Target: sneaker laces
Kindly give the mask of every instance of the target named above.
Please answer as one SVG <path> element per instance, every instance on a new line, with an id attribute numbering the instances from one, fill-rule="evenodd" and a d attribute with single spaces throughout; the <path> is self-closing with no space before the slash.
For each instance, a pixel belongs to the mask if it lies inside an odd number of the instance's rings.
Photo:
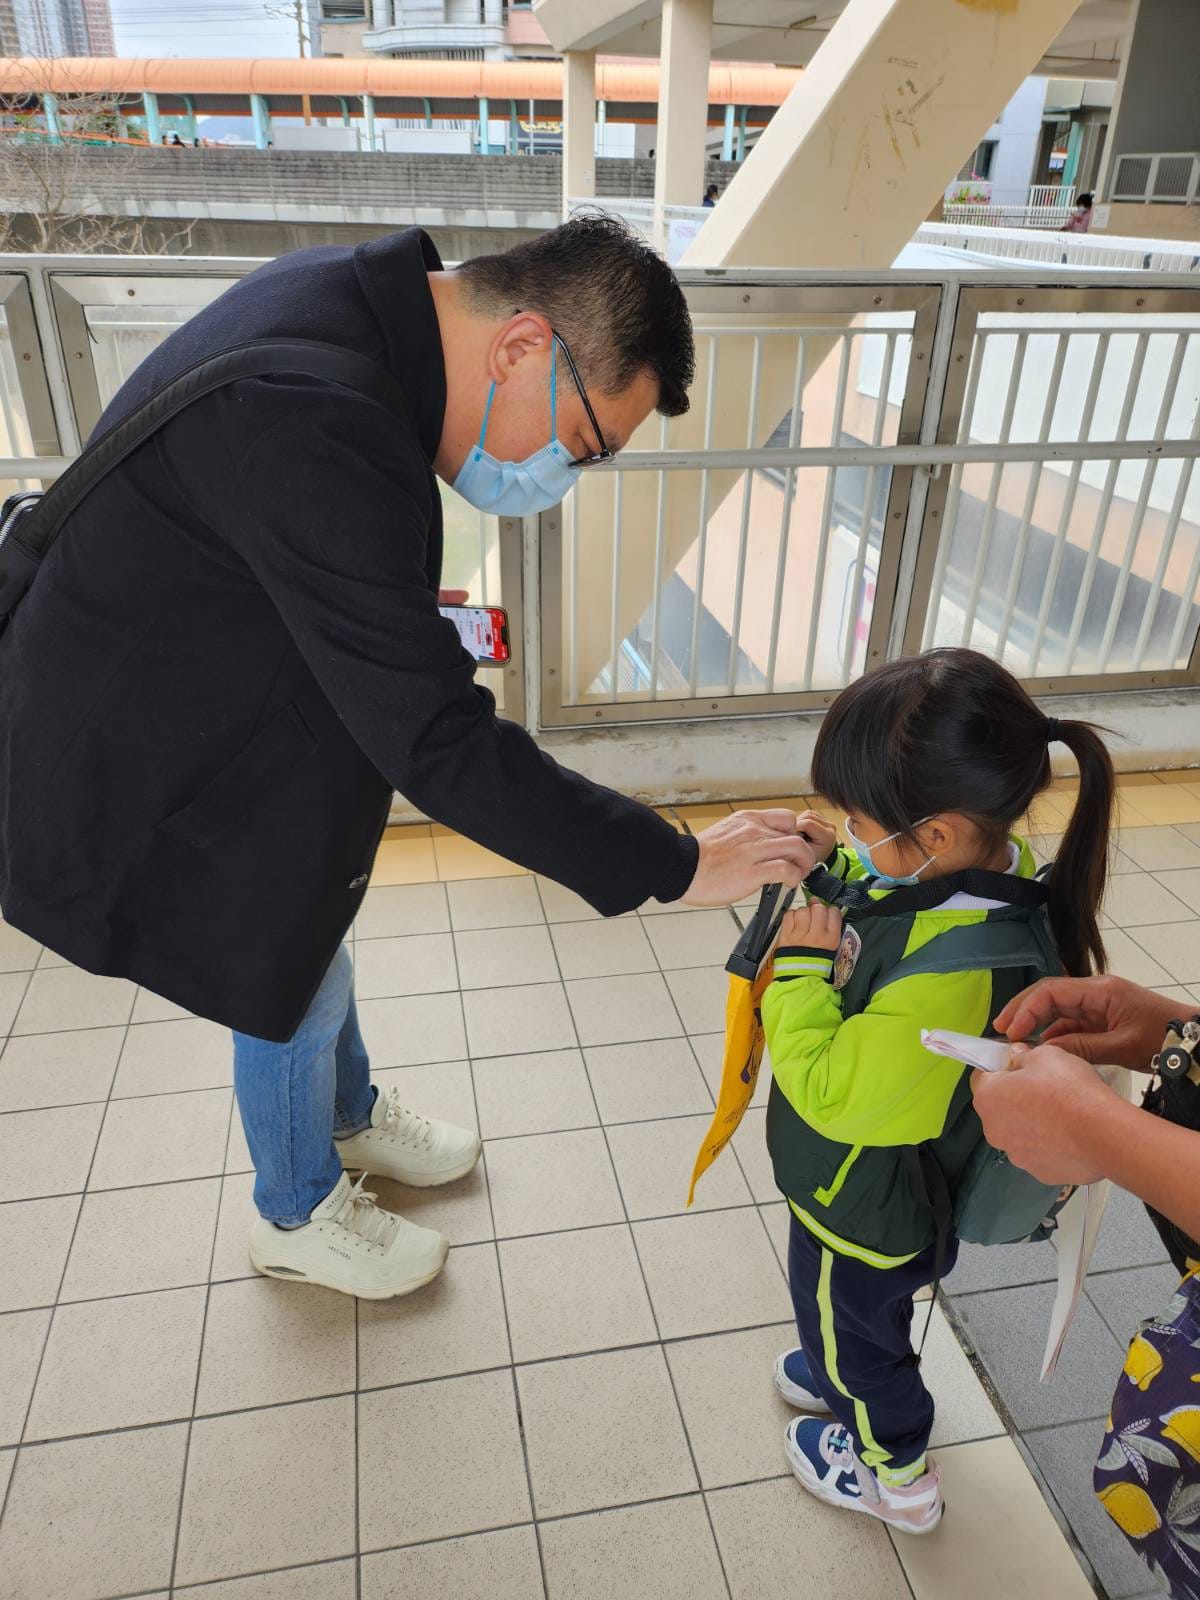
<path id="1" fill-rule="evenodd" d="M 350 1190 L 332 1221 L 370 1244 L 385 1247 L 390 1244 L 398 1226 L 399 1218 L 376 1205 L 377 1195 L 362 1188 L 368 1175 L 364 1172 Z"/>
<path id="2" fill-rule="evenodd" d="M 432 1122 L 401 1104 L 398 1089 L 393 1085 L 388 1091 L 383 1108 L 383 1119 L 376 1126 L 403 1143 L 428 1150 L 433 1146 L 434 1127 Z"/>
<path id="3" fill-rule="evenodd" d="M 820 1449 L 823 1458 L 830 1466 L 837 1465 L 849 1470 L 856 1458 L 851 1434 L 842 1424 L 833 1423 L 826 1428 L 821 1438 Z"/>
<path id="4" fill-rule="evenodd" d="M 855 1449 L 853 1435 L 842 1424 L 830 1424 L 822 1436 L 820 1444 L 821 1453 L 826 1462 L 839 1471 L 852 1474 L 856 1480 L 861 1496 L 875 1505 L 880 1501 L 879 1483 L 874 1473 L 860 1460 Z"/>

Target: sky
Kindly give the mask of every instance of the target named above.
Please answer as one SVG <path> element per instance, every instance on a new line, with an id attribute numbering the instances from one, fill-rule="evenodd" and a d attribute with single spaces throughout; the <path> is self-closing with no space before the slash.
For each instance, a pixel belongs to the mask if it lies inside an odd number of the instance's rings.
<path id="1" fill-rule="evenodd" d="M 118 55 L 157 57 L 294 56 L 298 53 L 295 22 L 269 14 L 269 10 L 288 9 L 288 0 L 110 0 Z"/>

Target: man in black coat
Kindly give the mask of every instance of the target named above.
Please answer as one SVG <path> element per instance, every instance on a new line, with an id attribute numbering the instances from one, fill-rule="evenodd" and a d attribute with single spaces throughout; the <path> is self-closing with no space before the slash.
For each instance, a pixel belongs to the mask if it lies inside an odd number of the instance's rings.
<path id="1" fill-rule="evenodd" d="M 470 838 L 572 888 L 604 914 L 621 914 L 649 899 L 724 904 L 773 879 L 796 883 L 812 862 L 791 813 L 746 814 L 686 839 L 652 811 L 558 767 L 519 726 L 501 720 L 437 602 L 443 541 L 437 477 L 486 510 L 530 514 L 562 498 L 580 468 L 619 449 L 651 411 L 684 412 L 695 359 L 688 310 L 669 267 L 618 222 L 581 218 L 508 252 L 445 272 L 429 239 L 416 229 L 351 248 L 308 249 L 263 266 L 178 330 L 141 365 L 102 418 L 101 431 L 194 361 L 248 340 L 282 336 L 332 342 L 378 362 L 404 389 L 408 418 L 336 382 L 285 374 L 239 380 L 191 404 L 93 490 L 67 522 L 0 642 L 0 904 L 8 921 L 88 971 L 124 976 L 234 1030 L 236 1094 L 257 1176 L 251 1258 L 260 1270 L 378 1298 L 408 1291 L 440 1271 L 448 1241 L 380 1209 L 343 1175 L 348 1166 L 423 1185 L 465 1174 L 480 1153 L 475 1135 L 418 1116 L 371 1088 L 343 940 L 362 899 L 393 791 Z"/>

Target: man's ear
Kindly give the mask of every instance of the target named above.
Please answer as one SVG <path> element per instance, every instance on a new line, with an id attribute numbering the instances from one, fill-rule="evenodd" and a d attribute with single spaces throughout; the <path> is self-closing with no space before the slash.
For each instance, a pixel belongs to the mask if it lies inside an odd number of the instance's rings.
<path id="1" fill-rule="evenodd" d="M 553 337 L 549 320 L 538 312 L 521 312 L 516 314 L 497 331 L 489 347 L 489 376 L 499 384 L 504 383 L 518 368 L 521 362 L 548 349 Z"/>

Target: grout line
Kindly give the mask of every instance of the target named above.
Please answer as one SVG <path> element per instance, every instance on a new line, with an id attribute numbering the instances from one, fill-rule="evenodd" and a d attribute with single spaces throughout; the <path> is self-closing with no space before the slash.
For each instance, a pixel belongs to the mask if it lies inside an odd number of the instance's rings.
<path id="1" fill-rule="evenodd" d="M 536 1545 L 543 1596 L 548 1592 L 544 1553 L 537 1523 L 533 1484 L 526 1433 L 516 1372 L 512 1334 L 508 1311 L 507 1296 L 496 1228 L 491 1182 L 486 1163 L 486 1143 L 480 1151 L 493 1237 L 491 1241 L 500 1292 L 508 1359 L 507 1370 L 510 1376 L 529 1505 Z M 468 1065 L 477 1129 L 481 1123 L 473 1060 L 469 1058 Z M 460 990 L 460 1002 L 463 1012 L 464 1037 L 466 1033 L 465 1007 Z M 455 944 L 455 961 L 457 966 L 457 948 Z"/>
<path id="2" fill-rule="evenodd" d="M 59 1297 L 77 1235 L 84 1202 L 81 1196 L 55 1294 L 55 1303 L 50 1312 L 33 1380 L 23 1414 L 17 1441 L 17 1450 L 4 1494 L 0 1501 L 0 1524 L 3 1519 L 17 1474 L 21 1450 L 32 1410 L 54 1324 Z M 105 1101 L 105 1107 L 98 1124 L 85 1178 L 85 1187 L 93 1169 L 109 1105 Z M 136 1002 L 137 988 L 130 997 L 130 1016 Z M 124 1029 L 127 1037 L 129 1022 L 127 1017 Z M 26 988 L 26 996 L 32 981 L 32 973 Z"/>
<path id="3" fill-rule="evenodd" d="M 191 1413 L 188 1419 L 180 1482 L 175 1531 L 167 1593 L 174 1593 L 191 1444 L 196 1416 L 196 1410 L 204 1361 L 207 1321 L 211 1299 L 212 1277 L 220 1219 L 220 1195 L 219 1191 L 210 1247 L 210 1255 L 200 1333 L 200 1338 L 192 1398 Z M 236 1095 L 231 1094 L 225 1134 L 225 1149 L 228 1145 L 233 1117 L 236 1113 Z M 222 1177 L 222 1192 L 225 1183 Z"/>
<path id="4" fill-rule="evenodd" d="M 700 1501 L 703 1507 L 727 1596 L 732 1600 L 732 1588 L 716 1533 L 695 1451 L 679 1396 L 674 1373 L 669 1360 L 659 1318 L 630 1216 L 617 1165 L 614 1159 L 606 1125 L 600 1123 L 605 1146 L 621 1205 L 626 1229 L 631 1242 L 656 1335 L 653 1347 L 658 1349 L 686 1444 Z M 683 1021 L 674 994 L 664 977 L 663 982 L 682 1027 Z M 585 1071 L 598 1118 L 600 1113 L 585 1056 Z M 685 1027 L 684 1038 L 688 1037 Z"/>

